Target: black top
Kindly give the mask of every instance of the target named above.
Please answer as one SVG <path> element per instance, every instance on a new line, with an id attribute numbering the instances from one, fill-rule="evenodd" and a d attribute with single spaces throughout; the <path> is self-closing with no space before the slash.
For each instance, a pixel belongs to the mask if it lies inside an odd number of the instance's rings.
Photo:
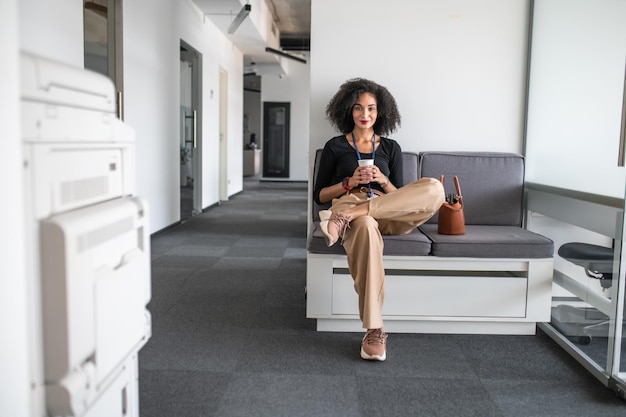
<path id="1" fill-rule="evenodd" d="M 319 197 L 321 189 L 339 183 L 346 177 L 351 177 L 358 166 L 356 151 L 346 139 L 345 134 L 333 138 L 326 142 L 322 152 L 317 176 L 315 180 L 314 197 L 316 203 L 321 204 Z M 375 152 L 375 159 L 374 163 L 395 187 L 399 188 L 403 186 L 402 150 L 399 144 L 394 140 L 387 138 L 381 137 L 379 145 Z M 373 154 L 361 152 L 361 159 L 371 159 Z M 371 188 L 383 191 L 379 183 L 373 182 Z M 366 186 L 369 184 L 360 184 L 357 186 Z"/>

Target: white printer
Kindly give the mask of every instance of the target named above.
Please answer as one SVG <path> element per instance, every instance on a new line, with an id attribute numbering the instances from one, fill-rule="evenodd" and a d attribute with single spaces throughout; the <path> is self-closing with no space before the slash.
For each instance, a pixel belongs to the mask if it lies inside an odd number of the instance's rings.
<path id="1" fill-rule="evenodd" d="M 146 306 L 150 300 L 150 240 L 148 222 L 148 206 L 144 200 L 134 195 L 134 130 L 115 117 L 115 88 L 109 79 L 99 74 L 23 53 L 21 59 L 21 110 L 25 178 L 26 240 L 28 247 L 27 283 L 31 290 L 30 310 L 34 345 L 31 352 L 33 400 L 41 404 L 39 408 L 48 416 L 139 416 L 137 353 L 151 336 L 151 318 Z"/>

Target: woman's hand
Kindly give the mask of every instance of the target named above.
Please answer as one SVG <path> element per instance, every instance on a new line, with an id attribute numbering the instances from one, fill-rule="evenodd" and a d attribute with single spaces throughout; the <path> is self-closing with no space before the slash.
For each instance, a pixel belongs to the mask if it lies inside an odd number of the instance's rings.
<path id="1" fill-rule="evenodd" d="M 376 165 L 372 165 L 368 166 L 358 167 L 355 172 L 354 176 L 357 176 L 360 184 L 364 184 L 374 182 L 378 183 L 384 188 L 389 182 L 389 180 L 381 171 Z"/>
<path id="2" fill-rule="evenodd" d="M 377 168 L 373 165 L 366 166 L 361 166 L 357 167 L 355 171 L 353 176 L 357 178 L 358 184 L 366 184 L 374 181 L 374 170 Z"/>

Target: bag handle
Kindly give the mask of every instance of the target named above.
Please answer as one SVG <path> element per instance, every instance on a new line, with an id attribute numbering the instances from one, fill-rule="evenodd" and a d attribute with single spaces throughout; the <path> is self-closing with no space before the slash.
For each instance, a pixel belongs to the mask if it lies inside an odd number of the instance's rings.
<path id="1" fill-rule="evenodd" d="M 460 183 L 457 175 L 454 175 L 454 181 L 458 199 L 461 206 L 463 205 L 461 189 L 460 187 Z M 440 177 L 440 181 L 442 184 L 443 186 L 444 182 L 444 175 L 441 175 Z"/>
<path id="2" fill-rule="evenodd" d="M 458 197 L 460 198 L 458 199 L 462 199 L 462 195 L 460 187 L 460 185 L 459 181 L 458 176 L 455 175 L 454 178 L 455 185 Z"/>

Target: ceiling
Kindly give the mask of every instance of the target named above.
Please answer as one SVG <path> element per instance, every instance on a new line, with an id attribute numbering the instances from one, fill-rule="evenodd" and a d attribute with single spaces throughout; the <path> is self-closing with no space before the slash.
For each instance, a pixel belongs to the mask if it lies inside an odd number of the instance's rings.
<path id="1" fill-rule="evenodd" d="M 274 21 L 280 32 L 281 46 L 282 50 L 309 50 L 309 44 L 311 20 L 311 0 L 265 0 L 274 16 Z"/>
<path id="2" fill-rule="evenodd" d="M 245 3 L 243 0 L 192 0 L 205 14 L 205 18 L 210 20 L 244 53 L 244 72 L 255 71 L 262 67 L 278 66 L 280 56 L 264 51 L 267 46 L 301 58 L 302 52 L 309 50 L 311 11 L 311 0 L 265 0 L 268 9 L 276 31 L 279 45 L 267 45 L 267 36 L 259 33 L 259 29 L 252 23 L 250 17 L 246 18 L 234 34 L 227 34 L 227 28 Z M 252 9 L 251 14 L 261 12 Z"/>

